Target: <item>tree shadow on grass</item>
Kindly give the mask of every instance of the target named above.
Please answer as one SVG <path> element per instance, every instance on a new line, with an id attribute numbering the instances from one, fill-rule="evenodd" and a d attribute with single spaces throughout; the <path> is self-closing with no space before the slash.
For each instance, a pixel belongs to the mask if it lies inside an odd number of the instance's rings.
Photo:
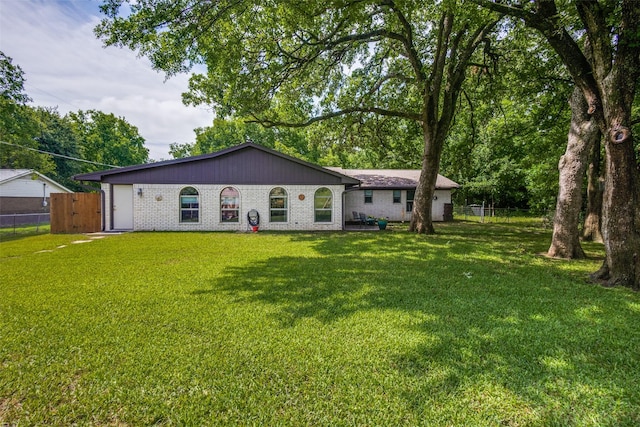
<path id="1" fill-rule="evenodd" d="M 640 392 L 637 385 L 640 380 L 640 335 L 637 330 L 640 305 L 637 295 L 623 289 L 606 290 L 583 283 L 579 274 L 565 271 L 559 263 L 534 257 L 540 246 L 548 243 L 547 235 L 533 236 L 492 226 L 492 238 L 488 243 L 486 232 L 444 232 L 435 237 L 411 236 L 388 233 L 355 236 L 346 234 L 296 235 L 292 237 L 292 249 L 297 242 L 313 246 L 314 256 L 281 255 L 243 267 L 228 268 L 212 285 L 212 292 L 223 292 L 238 302 L 258 302 L 270 305 L 280 326 L 287 329 L 308 318 L 325 323 L 337 322 L 357 313 L 391 310 L 425 320 L 405 326 L 424 338 L 422 342 L 390 356 L 391 368 L 416 385 L 401 392 L 409 408 L 418 416 L 446 417 L 459 410 L 476 414 L 478 422 L 489 424 L 576 424 L 640 425 Z"/>

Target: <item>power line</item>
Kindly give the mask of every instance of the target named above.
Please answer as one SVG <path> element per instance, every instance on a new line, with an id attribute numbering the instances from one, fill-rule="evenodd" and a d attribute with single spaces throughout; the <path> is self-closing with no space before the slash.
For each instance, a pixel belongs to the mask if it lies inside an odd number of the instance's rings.
<path id="1" fill-rule="evenodd" d="M 64 155 L 45 151 L 29 147 L 24 146 L 17 144 L 9 143 L 4 141 L 0 141 L 0 144 L 3 144 L 17 147 L 37 152 L 67 159 L 82 162 L 88 163 L 101 166 L 105 166 L 115 168 L 121 168 L 122 166 L 111 165 L 82 159 Z"/>
<path id="2" fill-rule="evenodd" d="M 30 88 L 49 96 L 55 98 L 72 107 L 78 110 L 82 110 L 83 109 L 79 107 L 54 94 L 53 94 L 42 89 L 36 87 L 32 85 L 29 85 Z"/>

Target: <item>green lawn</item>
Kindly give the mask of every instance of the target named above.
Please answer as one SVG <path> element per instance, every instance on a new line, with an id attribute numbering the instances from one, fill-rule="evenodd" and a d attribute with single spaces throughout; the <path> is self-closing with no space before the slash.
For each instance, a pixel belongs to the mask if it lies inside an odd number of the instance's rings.
<path id="1" fill-rule="evenodd" d="M 31 225 L 9 226 L 0 228 L 0 242 L 12 240 L 40 234 L 45 234 L 50 232 L 50 223 L 45 223 L 47 224 Z"/>
<path id="2" fill-rule="evenodd" d="M 0 425 L 285 425 L 572 426 L 640 426 L 640 295 L 625 289 L 607 289 L 586 283 L 585 277 L 602 263 L 601 245 L 584 245 L 591 260 L 575 262 L 552 260 L 536 255 L 548 248 L 550 231 L 526 225 L 460 223 L 437 226 L 439 235 L 426 237 L 399 231 L 351 233 L 129 233 L 81 243 L 87 236 L 47 235 L 29 236 L 0 243 Z"/>

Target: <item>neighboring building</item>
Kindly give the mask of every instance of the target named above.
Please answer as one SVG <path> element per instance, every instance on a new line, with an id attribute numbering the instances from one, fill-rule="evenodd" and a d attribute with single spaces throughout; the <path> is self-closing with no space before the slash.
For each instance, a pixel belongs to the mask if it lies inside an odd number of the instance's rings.
<path id="1" fill-rule="evenodd" d="M 387 218 L 391 221 L 410 221 L 415 192 L 420 176 L 420 170 L 388 170 L 354 169 L 328 168 L 361 181 L 361 186 L 348 189 L 345 194 L 345 204 L 344 209 L 347 220 L 352 219 L 353 212 L 362 212 L 369 216 Z M 433 200 L 432 215 L 432 221 L 452 221 L 452 190 L 459 188 L 457 183 L 438 174 Z"/>
<path id="2" fill-rule="evenodd" d="M 49 212 L 50 193 L 71 193 L 69 189 L 36 171 L 28 169 L 0 169 L 0 214 L 20 214 L 43 213 Z"/>
<path id="3" fill-rule="evenodd" d="M 391 220 L 406 220 L 411 214 L 406 212 L 408 192 L 414 191 L 417 180 L 408 179 L 404 186 L 389 187 L 390 181 L 386 181 L 386 186 L 366 187 L 368 181 L 357 178 L 358 174 L 319 166 L 252 143 L 246 143 L 217 152 L 198 156 L 101 171 L 75 176 L 75 180 L 100 182 L 103 196 L 103 229 L 108 230 L 130 230 L 238 231 L 250 230 L 249 212 L 257 211 L 260 217 L 259 228 L 263 230 L 341 230 L 351 218 L 351 210 L 362 210 L 355 200 L 363 196 L 368 188 L 374 189 L 373 203 L 361 205 L 368 215 L 389 216 Z M 403 209 L 397 209 L 391 198 L 396 194 L 393 190 L 399 190 Z M 441 189 L 437 196 L 443 198 L 442 203 L 450 202 L 450 190 Z M 388 192 L 390 203 L 382 202 Z M 447 180 L 453 189 L 458 185 Z M 413 177 L 418 171 L 410 171 Z"/>

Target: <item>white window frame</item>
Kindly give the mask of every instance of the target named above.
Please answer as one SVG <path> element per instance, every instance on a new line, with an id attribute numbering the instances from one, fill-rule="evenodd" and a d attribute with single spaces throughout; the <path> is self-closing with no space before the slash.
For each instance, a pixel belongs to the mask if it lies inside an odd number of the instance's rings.
<path id="1" fill-rule="evenodd" d="M 179 222 L 182 224 L 191 224 L 200 222 L 200 196 L 199 192 L 195 187 L 191 186 L 186 186 L 181 189 L 179 195 Z M 187 198 L 187 197 L 191 198 L 195 197 L 195 203 L 191 202 L 186 208 L 183 204 L 183 198 Z M 183 214 L 187 212 L 191 212 L 193 214 L 195 211 L 196 220 L 190 219 L 185 219 Z M 185 192 L 192 190 L 196 194 L 184 194 Z"/>
<path id="2" fill-rule="evenodd" d="M 319 187 L 314 193 L 314 223 L 329 223 L 333 222 L 333 193 L 330 188 L 324 187 Z M 318 213 L 325 213 L 329 211 L 329 220 L 318 221 Z M 319 196 L 318 193 L 323 190 L 328 191 L 329 195 L 327 196 Z M 323 207 L 318 207 L 318 203 L 321 199 L 325 199 L 321 206 Z"/>
<path id="3" fill-rule="evenodd" d="M 270 190 L 269 197 L 269 222 L 276 223 L 287 223 L 289 219 L 288 210 L 288 193 L 286 189 L 282 187 L 275 187 Z M 284 218 L 284 220 L 273 221 L 273 213 L 281 213 Z M 273 203 L 279 199 L 283 199 L 283 207 L 274 207 Z M 274 191 L 281 190 L 284 194 L 280 194 L 274 195 Z"/>
<path id="4" fill-rule="evenodd" d="M 373 202 L 373 190 L 369 189 L 365 189 L 364 191 L 363 189 L 364 195 L 364 203 L 367 204 L 372 204 Z"/>
<path id="5" fill-rule="evenodd" d="M 223 223 L 240 223 L 240 209 L 241 205 L 240 200 L 240 193 L 238 189 L 232 186 L 227 186 L 220 191 L 219 201 L 220 213 L 220 221 Z M 235 199 L 235 203 L 229 207 L 225 207 L 227 202 L 224 198 L 231 199 L 231 196 L 224 196 L 223 193 L 229 189 L 235 191 L 236 194 Z M 228 217 L 227 213 L 232 213 L 235 212 L 235 216 Z"/>

